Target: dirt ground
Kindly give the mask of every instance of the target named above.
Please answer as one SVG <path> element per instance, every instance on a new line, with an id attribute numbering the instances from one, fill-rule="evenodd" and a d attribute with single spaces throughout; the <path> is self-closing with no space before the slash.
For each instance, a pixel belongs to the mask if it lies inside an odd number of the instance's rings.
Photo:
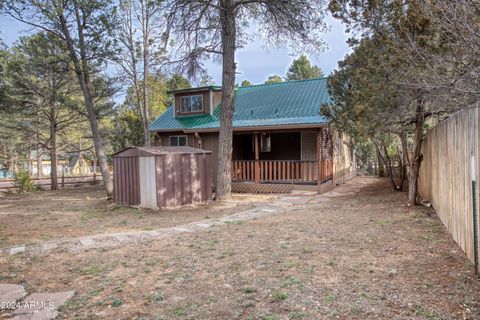
<path id="1" fill-rule="evenodd" d="M 309 203 L 285 214 L 268 215 L 257 219 L 214 226 L 205 231 L 180 234 L 164 239 L 107 250 L 92 250 L 78 254 L 54 253 L 47 256 L 30 256 L 23 254 L 0 257 L 0 282 L 23 284 L 28 291 L 46 291 L 77 290 L 74 298 L 61 309 L 60 319 L 382 319 L 480 319 L 480 282 L 474 279 L 473 267 L 434 214 L 430 216 L 430 208 L 407 208 L 405 194 L 391 191 L 387 181 L 369 177 L 359 177 L 325 194 L 314 197 Z M 176 222 L 166 221 L 174 217 L 157 218 L 164 213 L 143 213 L 142 223 L 135 220 L 136 213 L 117 213 L 102 199 L 98 190 L 92 190 L 85 208 L 73 200 L 87 195 L 75 193 L 56 196 L 33 198 L 19 206 L 7 199 L 8 206 L 0 199 L 3 241 L 13 243 L 20 240 L 16 234 L 23 226 L 11 226 L 34 219 L 38 223 L 51 216 L 50 210 L 56 207 L 58 220 L 43 223 L 51 237 L 58 236 L 75 227 L 61 227 L 67 223 L 74 226 L 90 208 L 101 208 L 114 216 L 95 220 L 88 226 L 78 228 L 79 232 L 103 232 L 128 215 L 126 229 L 165 223 L 179 223 L 193 214 L 188 210 L 175 212 Z M 199 216 L 221 214 L 232 209 L 216 211 L 216 204 L 194 209 Z M 62 207 L 78 209 L 68 211 L 75 219 L 61 217 Z M 24 219 L 16 217 L 21 212 L 30 212 Z M 41 237 L 41 231 L 32 233 L 37 241 Z M 22 235 L 28 240 L 31 236 L 27 232 Z M 5 208 L 11 212 L 4 217 Z"/>
<path id="2" fill-rule="evenodd" d="M 214 202 L 158 211 L 116 205 L 107 200 L 102 186 L 85 186 L 75 189 L 66 189 L 53 192 L 45 191 L 27 194 L 14 194 L 0 198 L 0 248 L 20 244 L 32 244 L 41 241 L 67 237 L 83 236 L 104 233 L 122 232 L 136 230 L 150 230 L 184 224 L 190 222 L 207 218 L 215 218 L 250 209 L 253 202 L 267 201 L 270 196 L 256 196 L 252 199 L 244 195 L 236 195 L 232 201 L 219 204 Z"/>

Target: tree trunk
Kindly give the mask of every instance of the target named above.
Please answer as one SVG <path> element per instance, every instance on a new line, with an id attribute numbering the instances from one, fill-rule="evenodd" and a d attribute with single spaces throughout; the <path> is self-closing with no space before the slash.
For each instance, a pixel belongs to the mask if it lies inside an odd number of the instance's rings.
<path id="1" fill-rule="evenodd" d="M 142 8 L 142 16 L 143 21 L 142 25 L 143 31 L 143 106 L 142 115 L 144 135 L 144 142 L 146 146 L 150 146 L 151 143 L 150 138 L 149 129 L 148 131 L 149 123 L 148 96 L 148 79 L 149 69 L 148 71 L 149 63 L 149 20 L 150 10 L 149 6 L 148 1 L 141 0 Z"/>
<path id="2" fill-rule="evenodd" d="M 56 115 L 56 111 L 54 106 L 51 107 L 50 124 L 50 148 L 51 170 L 51 190 L 58 190 L 58 183 L 57 160 L 57 130 Z"/>
<path id="3" fill-rule="evenodd" d="M 407 132 L 403 129 L 400 134 L 400 137 L 402 149 L 402 180 L 400 186 L 400 190 L 403 191 L 404 182 L 407 177 L 408 168 L 409 164 L 409 156 L 408 149 Z"/>
<path id="4" fill-rule="evenodd" d="M 382 156 L 378 146 L 375 143 L 376 148 L 377 160 L 378 176 L 381 177 L 385 177 L 385 171 L 384 160 Z"/>
<path id="5" fill-rule="evenodd" d="M 111 197 L 113 193 L 113 181 L 109 171 L 104 148 L 99 130 L 92 97 L 87 89 L 87 99 L 86 97 L 88 116 L 92 132 L 95 152 L 98 160 L 103 179 L 106 192 L 108 197 Z"/>
<path id="6" fill-rule="evenodd" d="M 388 151 L 385 145 L 383 146 L 385 155 L 385 161 L 387 168 L 388 175 L 390 179 L 392 185 L 395 191 L 399 191 L 400 189 L 396 184 L 394 175 L 394 171 L 391 160 L 390 156 L 388 155 Z"/>
<path id="7" fill-rule="evenodd" d="M 217 191 L 216 197 L 220 200 L 231 197 L 231 171 L 232 153 L 233 131 L 234 96 L 235 74 L 235 67 L 236 26 L 234 0 L 222 0 L 221 3 L 220 15 L 221 13 L 220 21 L 222 28 L 223 67 L 222 84 L 222 104 L 220 122 L 218 162 Z"/>
<path id="8" fill-rule="evenodd" d="M 409 185 L 408 194 L 408 201 L 409 205 L 417 205 L 418 181 L 418 177 L 421 163 L 422 159 L 421 150 L 421 145 L 423 137 L 424 113 L 424 101 L 418 98 L 416 109 L 416 117 L 414 139 L 414 145 L 412 159 L 408 167 L 408 180 Z"/>
<path id="9" fill-rule="evenodd" d="M 59 16 L 63 35 L 65 36 L 67 44 L 77 77 L 84 97 L 90 125 L 92 133 L 95 152 L 98 160 L 103 179 L 106 192 L 108 197 L 111 197 L 113 193 L 113 181 L 109 171 L 103 144 L 101 140 L 101 136 L 98 128 L 97 117 L 94 107 L 93 98 L 90 86 L 89 65 L 87 57 L 86 46 L 79 11 L 80 10 L 76 5 L 76 19 L 78 30 L 78 44 L 80 51 L 80 60 L 77 54 L 76 49 L 68 27 L 67 21 L 63 15 Z"/>

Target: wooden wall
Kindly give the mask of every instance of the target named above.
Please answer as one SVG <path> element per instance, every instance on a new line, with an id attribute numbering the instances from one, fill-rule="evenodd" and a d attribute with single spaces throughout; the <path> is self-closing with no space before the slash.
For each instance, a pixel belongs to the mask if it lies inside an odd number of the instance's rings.
<path id="1" fill-rule="evenodd" d="M 472 155 L 475 156 L 476 173 L 478 178 L 480 154 L 479 138 L 480 134 L 479 126 L 480 108 L 472 107 L 457 113 L 439 124 L 428 133 L 423 143 L 422 149 L 423 159 L 420 169 L 419 186 L 420 198 L 429 200 L 444 224 L 455 240 L 466 253 L 469 259 L 473 260 L 473 233 L 471 184 L 470 163 Z"/>
<path id="2" fill-rule="evenodd" d="M 353 163 L 352 154 L 350 146 L 350 137 L 347 135 L 334 130 L 332 134 L 333 158 L 333 179 L 335 183 L 339 182 L 343 183 L 348 180 L 355 175 L 355 168 L 353 168 Z"/>

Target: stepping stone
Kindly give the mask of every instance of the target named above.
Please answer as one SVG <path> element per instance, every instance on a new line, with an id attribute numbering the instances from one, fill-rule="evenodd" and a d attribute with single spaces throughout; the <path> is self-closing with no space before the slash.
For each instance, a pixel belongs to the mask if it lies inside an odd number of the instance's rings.
<path id="1" fill-rule="evenodd" d="M 207 228 L 211 226 L 210 224 L 206 223 L 197 223 L 196 225 L 200 227 Z"/>
<path id="2" fill-rule="evenodd" d="M 187 228 L 183 227 L 174 227 L 174 230 L 180 232 L 191 232 L 191 230 Z"/>
<path id="3" fill-rule="evenodd" d="M 11 248 L 10 249 L 9 254 L 12 255 L 25 252 L 25 246 L 19 246 Z"/>
<path id="4" fill-rule="evenodd" d="M 4 304 L 12 303 L 22 298 L 26 295 L 26 292 L 23 286 L 14 284 L 0 284 L 0 303 L 6 303 Z"/>
<path id="5" fill-rule="evenodd" d="M 24 301 L 20 304 L 20 308 L 16 309 L 13 313 L 13 320 L 45 320 L 54 319 L 58 314 L 58 308 L 64 304 L 74 296 L 75 291 L 63 291 L 65 292 L 49 293 L 34 293 L 25 298 Z"/>
<path id="6" fill-rule="evenodd" d="M 57 243 L 53 242 L 49 242 L 51 243 L 44 243 L 42 246 L 42 250 L 45 251 L 50 251 L 56 249 L 58 247 Z"/>
<path id="7" fill-rule="evenodd" d="M 95 241 L 89 238 L 84 238 L 80 240 L 81 245 L 84 246 L 89 246 L 87 247 L 95 245 Z"/>

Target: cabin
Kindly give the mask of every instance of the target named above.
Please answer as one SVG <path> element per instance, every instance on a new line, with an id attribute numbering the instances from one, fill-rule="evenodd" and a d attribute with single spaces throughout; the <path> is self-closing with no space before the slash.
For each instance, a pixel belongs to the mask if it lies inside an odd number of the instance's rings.
<path id="1" fill-rule="evenodd" d="M 312 189 L 321 192 L 355 175 L 355 152 L 349 137 L 345 134 L 334 130 L 320 112 L 320 107 L 331 102 L 327 87 L 327 78 L 313 79 L 235 88 L 233 127 L 232 192 L 289 192 L 294 189 Z M 174 96 L 173 103 L 167 110 L 150 125 L 150 130 L 154 135 L 154 146 L 187 146 L 212 151 L 212 182 L 216 181 L 219 138 L 219 123 L 221 108 L 221 86 L 207 86 L 168 92 Z"/>

